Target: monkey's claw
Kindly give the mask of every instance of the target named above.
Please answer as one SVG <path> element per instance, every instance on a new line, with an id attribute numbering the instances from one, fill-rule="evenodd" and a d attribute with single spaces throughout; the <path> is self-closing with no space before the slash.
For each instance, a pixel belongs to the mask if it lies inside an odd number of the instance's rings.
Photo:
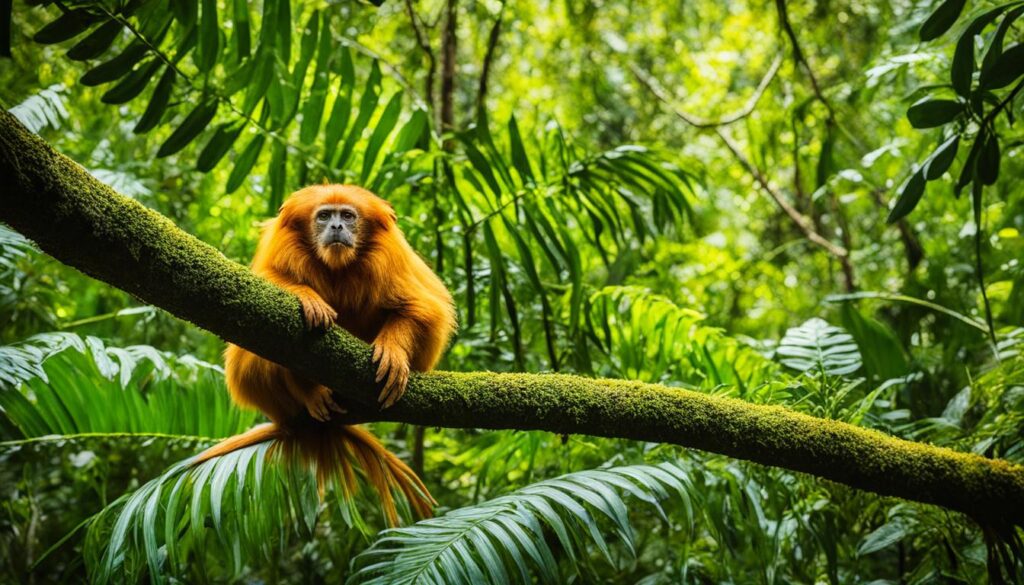
<path id="1" fill-rule="evenodd" d="M 310 415 L 315 419 L 321 422 L 325 422 L 330 419 L 331 411 L 341 414 L 348 412 L 334 401 L 331 390 L 324 386 L 318 386 L 308 399 L 305 405 Z"/>
<path id="2" fill-rule="evenodd" d="M 380 344 L 375 344 L 373 358 L 378 362 L 376 378 L 377 383 L 385 382 L 383 388 L 379 396 L 378 400 L 383 408 L 388 408 L 397 402 L 405 392 L 409 377 L 409 365 L 408 358 L 405 352 L 399 349 L 390 349 Z"/>
<path id="3" fill-rule="evenodd" d="M 337 312 L 329 305 L 321 299 L 308 296 L 300 296 L 300 300 L 302 307 L 305 320 L 308 328 L 313 329 L 326 329 L 332 325 L 337 317 Z"/>

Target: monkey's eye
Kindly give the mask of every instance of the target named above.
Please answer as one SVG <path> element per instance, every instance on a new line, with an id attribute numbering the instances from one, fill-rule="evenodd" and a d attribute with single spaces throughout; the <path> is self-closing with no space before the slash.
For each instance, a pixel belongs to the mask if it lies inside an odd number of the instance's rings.
<path id="1" fill-rule="evenodd" d="M 320 221 L 327 221 L 330 217 L 330 213 L 327 211 L 321 211 L 319 212 L 318 212 L 316 217 Z"/>
<path id="2" fill-rule="evenodd" d="M 345 210 L 341 212 L 341 216 L 344 220 L 349 221 L 355 219 L 355 215 L 352 211 Z"/>

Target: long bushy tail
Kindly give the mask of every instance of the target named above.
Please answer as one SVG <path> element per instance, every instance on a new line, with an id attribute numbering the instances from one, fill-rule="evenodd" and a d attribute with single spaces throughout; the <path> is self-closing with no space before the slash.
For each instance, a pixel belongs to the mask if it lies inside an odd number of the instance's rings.
<path id="1" fill-rule="evenodd" d="M 400 459 L 388 450 L 372 433 L 359 426 L 323 424 L 293 429 L 280 426 L 274 423 L 266 423 L 252 428 L 244 433 L 228 438 L 198 455 L 195 460 L 197 464 L 251 445 L 270 440 L 276 441 L 273 448 L 280 449 L 286 459 L 297 459 L 315 468 L 319 485 L 323 488 L 332 480 L 338 483 L 346 497 L 353 497 L 358 491 L 357 471 L 361 470 L 366 480 L 378 495 L 387 521 L 392 526 L 397 526 L 399 519 L 392 489 L 396 489 L 403 494 L 418 517 L 430 517 L 436 503 L 419 477 Z"/>

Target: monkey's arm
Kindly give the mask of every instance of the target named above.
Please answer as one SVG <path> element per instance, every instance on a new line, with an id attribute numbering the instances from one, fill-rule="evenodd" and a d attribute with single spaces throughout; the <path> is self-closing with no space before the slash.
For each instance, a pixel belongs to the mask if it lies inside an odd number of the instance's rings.
<path id="1" fill-rule="evenodd" d="M 297 296 L 301 304 L 307 326 L 311 328 L 321 328 L 325 329 L 334 323 L 337 316 L 336 311 L 310 286 L 297 282 L 289 276 L 277 270 L 263 270 L 258 273 L 268 280 L 283 289 Z"/>
<path id="2" fill-rule="evenodd" d="M 435 366 L 452 332 L 453 327 L 443 306 L 421 301 L 406 304 L 391 312 L 373 343 L 373 359 L 378 365 L 376 381 L 385 383 L 378 399 L 385 409 L 399 400 L 405 390 L 410 370 L 427 371 Z"/>

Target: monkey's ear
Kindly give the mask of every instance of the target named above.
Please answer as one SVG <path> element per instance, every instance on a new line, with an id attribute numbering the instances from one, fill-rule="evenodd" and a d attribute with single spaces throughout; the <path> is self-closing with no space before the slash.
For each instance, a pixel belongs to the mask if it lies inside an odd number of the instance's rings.
<path id="1" fill-rule="evenodd" d="M 377 217 L 377 221 L 381 228 L 386 230 L 393 226 L 397 225 L 397 215 L 390 203 L 385 200 L 381 200 L 382 203 L 380 212 Z"/>

